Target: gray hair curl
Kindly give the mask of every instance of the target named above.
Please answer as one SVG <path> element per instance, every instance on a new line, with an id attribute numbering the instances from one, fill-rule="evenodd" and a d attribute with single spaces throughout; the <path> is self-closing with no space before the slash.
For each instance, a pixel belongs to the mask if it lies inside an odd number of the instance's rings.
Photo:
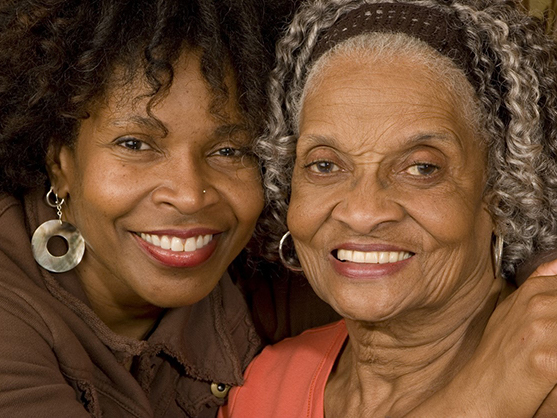
<path id="1" fill-rule="evenodd" d="M 515 3 L 509 0 L 401 0 L 405 2 L 457 14 L 467 35 L 466 43 L 473 56 L 470 72 L 479 82 L 475 89 L 488 146 L 487 191 L 490 197 L 490 209 L 498 230 L 504 237 L 503 271 L 506 277 L 512 277 L 521 263 L 534 254 L 557 247 L 557 50 L 555 40 L 544 34 L 541 23 L 529 16 Z M 313 51 L 320 34 L 334 24 L 340 17 L 364 4 L 394 2 L 394 0 L 314 0 L 302 6 L 287 31 L 277 46 L 277 63 L 269 83 L 270 114 L 267 121 L 266 133 L 258 141 L 256 151 L 263 163 L 265 171 L 264 179 L 268 204 L 258 231 L 268 238 L 267 252 L 275 255 L 280 236 L 285 231 L 291 178 L 295 159 L 297 112 L 301 93 L 306 83 Z"/>

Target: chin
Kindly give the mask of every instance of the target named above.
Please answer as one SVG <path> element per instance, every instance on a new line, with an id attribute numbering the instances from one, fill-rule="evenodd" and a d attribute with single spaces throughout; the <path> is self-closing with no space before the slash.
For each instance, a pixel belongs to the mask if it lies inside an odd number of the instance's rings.
<path id="1" fill-rule="evenodd" d="M 327 301 L 336 312 L 344 318 L 348 320 L 373 323 L 374 322 L 380 322 L 391 319 L 400 314 L 401 314 L 400 305 L 398 304 L 386 304 L 383 300 L 382 303 L 378 303 L 373 300 L 369 300 L 364 303 L 361 299 L 361 293 L 359 299 L 355 303 L 351 303 L 350 301 L 338 300 L 331 302 Z"/>
<path id="2" fill-rule="evenodd" d="M 200 301 L 208 295 L 213 290 L 216 285 L 216 282 L 214 286 L 203 286 L 203 288 L 196 286 L 193 288 L 190 286 L 185 286 L 181 289 L 180 286 L 173 286 L 164 289 L 160 288 L 158 291 L 152 290 L 146 293 L 142 298 L 150 304 L 162 308 L 177 308 L 192 305 Z"/>

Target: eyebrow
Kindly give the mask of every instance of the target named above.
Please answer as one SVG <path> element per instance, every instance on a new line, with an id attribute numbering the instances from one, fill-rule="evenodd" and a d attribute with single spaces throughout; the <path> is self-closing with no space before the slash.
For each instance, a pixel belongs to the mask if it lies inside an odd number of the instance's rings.
<path id="1" fill-rule="evenodd" d="M 249 133 L 248 127 L 244 124 L 231 123 L 216 127 L 215 134 L 217 137 L 221 137 L 233 135 L 239 133 Z"/>
<path id="2" fill-rule="evenodd" d="M 439 132 L 424 132 L 413 135 L 407 143 L 411 145 L 415 144 L 418 145 L 422 143 L 432 139 L 434 140 L 438 140 L 442 142 L 455 143 L 460 147 L 462 147 L 462 141 L 458 136 L 454 135 L 450 135 L 445 133 Z"/>
<path id="3" fill-rule="evenodd" d="M 442 132 L 423 132 L 411 137 L 408 143 L 411 146 L 416 146 L 421 144 L 430 140 L 434 140 L 443 143 L 451 144 L 452 143 L 456 145 L 460 150 L 464 150 L 464 144 L 462 138 L 455 134 L 449 134 Z"/>
<path id="4" fill-rule="evenodd" d="M 337 138 L 333 136 L 321 135 L 316 135 L 311 134 L 307 135 L 300 135 L 296 141 L 297 143 L 302 137 L 304 140 L 304 142 L 308 142 L 310 146 L 312 145 L 316 146 L 323 145 L 331 145 L 337 148 L 339 144 L 340 146 L 341 141 L 337 139 Z"/>
<path id="5" fill-rule="evenodd" d="M 153 118 L 140 116 L 141 115 L 130 115 L 132 116 L 121 118 L 111 119 L 109 122 L 110 125 L 117 127 L 124 127 L 130 124 L 140 126 L 148 129 L 157 130 L 164 130 L 164 125 L 159 121 Z"/>
<path id="6" fill-rule="evenodd" d="M 461 148 L 463 147 L 462 140 L 455 135 L 450 135 L 440 132 L 429 132 L 421 132 L 411 136 L 405 143 L 406 145 L 415 146 L 433 139 L 448 143 L 456 143 Z M 339 147 L 343 142 L 334 136 L 322 135 L 314 135 L 310 134 L 299 137 L 298 140 L 303 137 L 305 142 L 309 142 L 310 147 L 312 145 L 316 146 L 321 145 L 331 145 L 334 147 Z"/>
<path id="7" fill-rule="evenodd" d="M 132 115 L 132 116 L 121 118 L 116 118 L 109 121 L 109 124 L 116 127 L 124 127 L 131 124 L 151 130 L 160 131 L 164 137 L 167 133 L 167 128 L 162 122 L 155 118 L 141 116 L 139 115 Z M 233 135 L 239 133 L 248 133 L 249 131 L 248 127 L 245 124 L 231 123 L 218 126 L 215 130 L 214 133 L 216 137 L 223 137 Z"/>

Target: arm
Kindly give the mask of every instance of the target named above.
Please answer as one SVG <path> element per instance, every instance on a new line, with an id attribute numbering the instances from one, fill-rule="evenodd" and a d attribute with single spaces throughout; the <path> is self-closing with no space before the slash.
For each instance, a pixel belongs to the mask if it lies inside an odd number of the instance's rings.
<path id="1" fill-rule="evenodd" d="M 56 356 L 52 349 L 52 336 L 48 327 L 37 313 L 22 299 L 13 294 L 6 295 L 7 289 L 0 289 L 0 318 L 0 415 L 13 418 L 86 417 L 90 416 L 76 397 L 76 393 L 63 376 Z"/>
<path id="2" fill-rule="evenodd" d="M 417 418 L 436 416 L 467 417 L 505 417 L 512 418 L 556 416 L 557 406 L 557 355 L 557 261 L 540 265 L 523 285 L 498 306 L 487 325 L 484 335 L 475 353 L 467 364 L 450 383 L 412 411 L 407 417 Z"/>

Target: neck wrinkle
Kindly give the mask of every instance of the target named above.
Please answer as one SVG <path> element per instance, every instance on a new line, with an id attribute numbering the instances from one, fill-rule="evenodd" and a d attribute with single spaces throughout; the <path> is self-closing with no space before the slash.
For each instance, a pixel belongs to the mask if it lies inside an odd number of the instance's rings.
<path id="1" fill-rule="evenodd" d="M 346 395 L 343 410 L 355 412 L 345 416 L 359 416 L 362 410 L 375 416 L 400 416 L 409 411 L 452 379 L 468 360 L 478 345 L 488 321 L 497 304 L 501 301 L 499 297 L 506 286 L 502 279 L 495 279 L 481 298 L 466 298 L 442 311 L 421 312 L 416 315 L 371 324 L 346 319 L 349 339 L 330 377 L 327 388 L 339 390 Z"/>

